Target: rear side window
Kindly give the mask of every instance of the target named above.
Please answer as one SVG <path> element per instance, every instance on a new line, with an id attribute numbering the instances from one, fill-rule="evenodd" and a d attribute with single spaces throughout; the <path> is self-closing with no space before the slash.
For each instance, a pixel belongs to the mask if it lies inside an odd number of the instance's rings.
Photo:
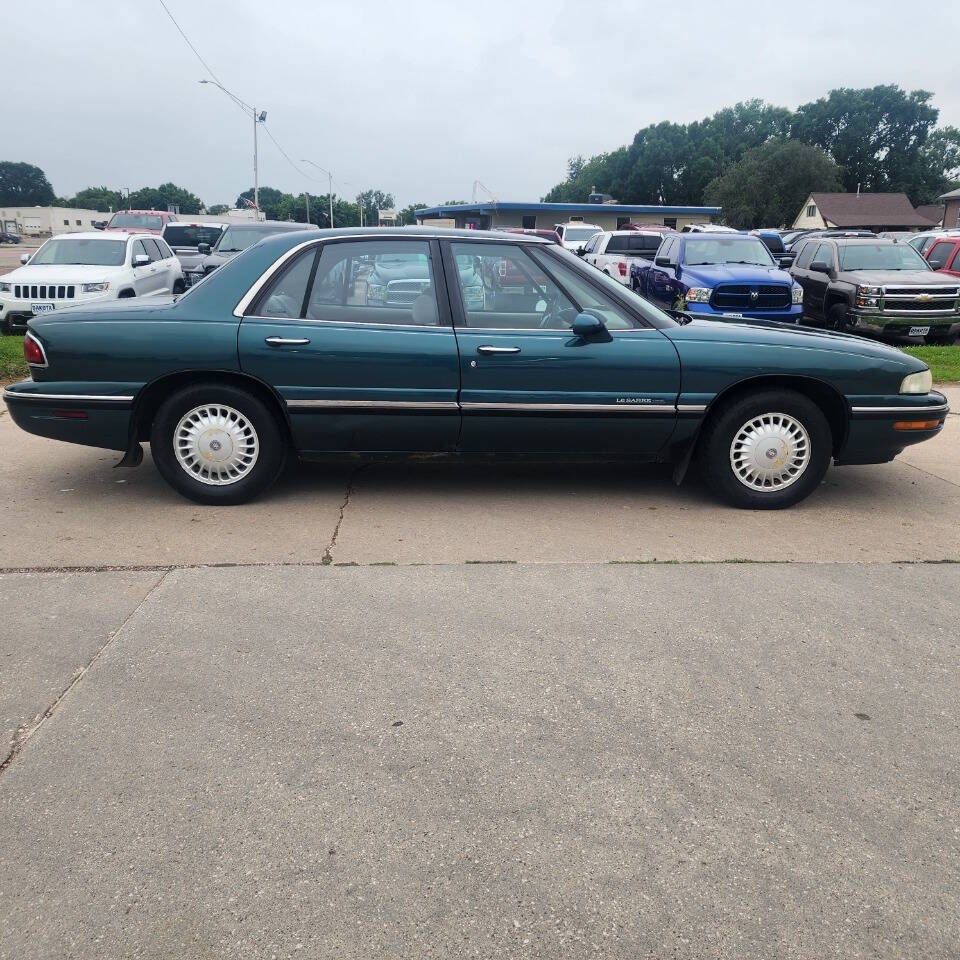
<path id="1" fill-rule="evenodd" d="M 942 241 L 935 244 L 932 248 L 927 258 L 930 265 L 934 270 L 941 270 L 945 268 L 948 260 L 954 248 L 953 242 L 944 242 Z"/>
<path id="2" fill-rule="evenodd" d="M 264 317 L 298 319 L 302 317 L 306 302 L 306 294 L 318 252 L 315 248 L 300 254 L 269 284 L 252 311 L 255 315 Z"/>

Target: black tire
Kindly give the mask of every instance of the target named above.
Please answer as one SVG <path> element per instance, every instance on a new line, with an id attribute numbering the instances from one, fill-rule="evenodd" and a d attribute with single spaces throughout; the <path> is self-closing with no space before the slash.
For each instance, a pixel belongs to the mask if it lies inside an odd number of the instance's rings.
<path id="1" fill-rule="evenodd" d="M 173 295 L 179 295 L 185 292 L 185 283 L 183 279 L 179 279 L 174 282 L 172 290 Z"/>
<path id="2" fill-rule="evenodd" d="M 832 456 L 832 434 L 828 421 L 820 408 L 807 397 L 794 391 L 774 389 L 741 396 L 724 405 L 713 414 L 704 429 L 699 448 L 702 470 L 709 486 L 735 507 L 751 509 L 780 509 L 791 506 L 804 499 L 818 487 L 824 477 Z M 759 489 L 740 479 L 731 464 L 731 453 L 735 437 L 752 420 L 769 414 L 786 414 L 799 424 L 807 434 L 810 452 L 806 465 L 789 484 L 775 489 Z"/>
<path id="3" fill-rule="evenodd" d="M 150 439 L 152 456 L 161 475 L 178 492 L 197 503 L 213 505 L 228 505 L 245 503 L 262 494 L 277 478 L 283 469 L 288 453 L 285 427 L 274 412 L 262 400 L 245 390 L 231 385 L 212 383 L 199 383 L 182 389 L 168 397 L 159 408 L 152 423 Z M 190 474 L 175 453 L 174 436 L 181 419 L 198 407 L 218 405 L 228 407 L 242 416 L 253 433 L 257 448 L 255 460 L 242 476 L 221 485 L 216 485 L 198 478 L 202 473 Z"/>
<path id="4" fill-rule="evenodd" d="M 926 345 L 937 345 L 941 346 L 956 345 L 960 340 L 960 334 L 949 334 L 934 336 L 928 335 L 925 339 Z"/>
<path id="5" fill-rule="evenodd" d="M 848 318 L 848 306 L 844 303 L 838 303 L 831 306 L 827 313 L 827 325 L 829 329 L 844 333 L 849 331 Z"/>

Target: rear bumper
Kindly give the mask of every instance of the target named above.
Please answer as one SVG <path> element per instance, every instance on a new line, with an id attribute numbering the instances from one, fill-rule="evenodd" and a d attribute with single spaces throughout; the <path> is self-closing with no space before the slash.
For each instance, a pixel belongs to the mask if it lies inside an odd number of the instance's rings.
<path id="1" fill-rule="evenodd" d="M 132 394 L 56 392 L 56 384 L 37 383 L 32 380 L 25 380 L 4 389 L 3 396 L 13 421 L 22 429 L 38 436 L 107 449 L 124 450 L 128 449 L 134 398 Z"/>
<path id="2" fill-rule="evenodd" d="M 892 460 L 906 447 L 932 438 L 941 431 L 950 410 L 944 395 L 932 393 L 924 397 L 903 398 L 908 402 L 857 406 L 852 406 L 847 436 L 842 448 L 835 457 L 835 462 L 840 465 L 883 463 Z M 915 428 L 923 424 L 929 424 L 921 429 Z"/>

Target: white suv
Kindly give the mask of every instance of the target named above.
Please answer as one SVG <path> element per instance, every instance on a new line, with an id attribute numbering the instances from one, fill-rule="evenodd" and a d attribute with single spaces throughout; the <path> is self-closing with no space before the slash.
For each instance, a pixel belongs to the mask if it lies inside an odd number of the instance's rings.
<path id="1" fill-rule="evenodd" d="M 602 232 L 602 227 L 580 221 L 570 221 L 562 224 L 556 224 L 554 228 L 560 236 L 565 249 L 576 251 L 586 243 L 595 234 Z"/>
<path id="2" fill-rule="evenodd" d="M 10 273 L 0 277 L 0 330 L 8 334 L 25 330 L 28 320 L 34 315 L 102 300 L 176 294 L 185 290 L 181 264 L 163 239 L 149 234 L 108 234 L 96 232 L 59 235 L 48 240 L 32 256 L 24 254 L 20 259 L 24 265 Z"/>

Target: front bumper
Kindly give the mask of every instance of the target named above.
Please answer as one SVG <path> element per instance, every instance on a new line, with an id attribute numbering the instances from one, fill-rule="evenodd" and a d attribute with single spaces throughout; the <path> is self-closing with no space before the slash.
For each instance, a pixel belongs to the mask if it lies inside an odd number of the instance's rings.
<path id="1" fill-rule="evenodd" d="M 942 429 L 950 409 L 945 396 L 936 392 L 923 396 L 901 396 L 887 400 L 873 398 L 868 402 L 856 402 L 851 405 L 848 433 L 842 447 L 835 457 L 835 462 L 840 465 L 884 463 L 893 459 L 907 446 L 927 440 L 937 435 Z M 929 424 L 922 429 L 914 429 L 921 424 Z"/>
<path id="2" fill-rule="evenodd" d="M 126 450 L 129 445 L 131 420 L 135 395 L 127 384 L 39 383 L 28 379 L 4 388 L 3 396 L 13 421 L 25 431 L 43 437 L 113 450 Z"/>
<path id="3" fill-rule="evenodd" d="M 8 295 L 0 294 L 0 328 L 19 333 L 26 331 L 28 321 L 35 315 L 31 308 L 38 301 L 13 298 Z M 91 305 L 101 301 L 114 299 L 114 295 L 109 292 L 105 294 L 86 294 L 67 300 L 53 300 L 53 310 L 45 311 L 43 315 L 59 312 L 74 307 Z"/>
<path id="4" fill-rule="evenodd" d="M 888 336 L 909 336 L 910 328 L 929 327 L 929 335 L 948 336 L 960 333 L 960 314 L 956 313 L 944 314 L 940 312 L 926 316 L 923 311 L 873 312 L 862 309 L 852 309 L 849 314 L 849 326 L 851 330 Z"/>
<path id="5" fill-rule="evenodd" d="M 801 323 L 803 312 L 803 304 L 792 304 L 789 308 L 770 310 L 720 311 L 708 303 L 686 303 L 683 311 L 705 319 L 724 320 L 751 319 Z"/>

